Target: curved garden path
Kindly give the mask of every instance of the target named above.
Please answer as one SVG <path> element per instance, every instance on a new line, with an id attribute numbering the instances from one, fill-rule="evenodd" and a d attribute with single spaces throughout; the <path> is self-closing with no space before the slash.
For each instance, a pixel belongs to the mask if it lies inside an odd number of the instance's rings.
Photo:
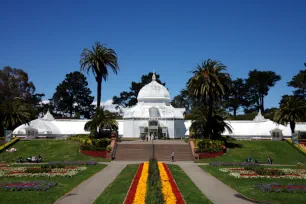
<path id="1" fill-rule="evenodd" d="M 199 189 L 212 203 L 217 204 L 247 204 L 254 203 L 241 198 L 239 193 L 213 176 L 203 170 L 196 164 L 192 162 L 175 162 L 176 164 L 180 166 L 189 177 Z"/>
<path id="2" fill-rule="evenodd" d="M 104 163 L 108 165 L 108 166 L 80 184 L 75 188 L 71 191 L 59 199 L 54 203 L 59 204 L 89 204 L 93 203 L 98 196 L 111 184 L 120 172 L 124 169 L 127 164 L 123 162 L 119 163 L 109 162 L 108 163 Z"/>

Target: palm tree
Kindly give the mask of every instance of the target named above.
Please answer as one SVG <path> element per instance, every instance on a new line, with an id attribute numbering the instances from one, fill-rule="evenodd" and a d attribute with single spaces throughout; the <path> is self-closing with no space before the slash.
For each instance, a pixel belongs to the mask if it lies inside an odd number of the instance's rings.
<path id="1" fill-rule="evenodd" d="M 208 105 L 207 126 L 205 132 L 205 136 L 211 137 L 212 133 L 211 125 L 213 113 L 213 106 L 223 98 L 227 93 L 229 91 L 231 79 L 229 74 L 222 71 L 226 71 L 226 66 L 219 62 L 209 59 L 204 61 L 195 68 L 192 72 L 195 76 L 191 77 L 187 83 L 188 88 L 191 94 L 200 99 L 203 103 Z"/>
<path id="2" fill-rule="evenodd" d="M 103 107 L 101 108 L 97 108 L 94 116 L 91 121 L 87 122 L 85 125 L 84 129 L 85 131 L 89 131 L 91 132 L 91 136 L 93 136 L 100 132 L 100 130 L 107 129 L 113 130 L 117 130 L 118 128 L 118 123 L 117 123 L 115 114 L 112 113 L 106 110 L 105 111 Z"/>
<path id="3" fill-rule="evenodd" d="M 17 127 L 17 126 L 25 123 L 29 123 L 33 115 L 33 111 L 30 105 L 26 103 L 25 103 L 20 99 L 16 99 L 11 101 L 6 101 L 2 104 L 1 105 L 0 110 L 1 114 L 2 126 L 10 130 L 12 130 Z"/>
<path id="4" fill-rule="evenodd" d="M 197 133 L 197 134 L 201 135 L 205 134 L 205 130 L 209 127 L 207 127 L 208 123 L 207 124 L 208 114 L 208 106 L 202 105 L 200 107 L 196 107 L 192 112 L 192 118 L 193 120 L 190 129 Z M 232 129 L 230 125 L 225 121 L 227 117 L 225 115 L 220 109 L 215 109 L 212 116 L 211 121 L 211 129 L 213 138 L 217 138 L 221 136 L 222 133 L 226 130 L 230 133 L 232 133 Z"/>
<path id="5" fill-rule="evenodd" d="M 97 106 L 99 109 L 100 105 L 102 88 L 102 80 L 103 78 L 105 82 L 106 81 L 109 74 L 109 68 L 116 74 L 119 69 L 116 52 L 112 49 L 104 47 L 106 46 L 98 42 L 97 41 L 93 47 L 92 45 L 92 50 L 88 49 L 84 49 L 81 55 L 81 59 L 80 61 L 81 67 L 81 71 L 87 71 L 88 74 L 91 71 L 94 75 L 97 82 Z"/>
<path id="6" fill-rule="evenodd" d="M 275 112 L 274 121 L 281 124 L 285 124 L 285 125 L 289 123 L 291 130 L 292 136 L 295 131 L 295 126 L 296 122 L 306 121 L 306 106 L 305 101 L 300 98 L 296 96 L 290 96 L 286 95 L 284 96 L 283 96 L 281 101 L 280 104 L 280 108 Z"/>

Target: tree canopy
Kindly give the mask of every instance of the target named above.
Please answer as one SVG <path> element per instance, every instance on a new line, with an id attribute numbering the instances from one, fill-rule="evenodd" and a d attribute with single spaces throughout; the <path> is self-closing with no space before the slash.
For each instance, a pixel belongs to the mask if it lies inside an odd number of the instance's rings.
<path id="1" fill-rule="evenodd" d="M 306 100 L 306 69 L 304 70 L 300 70 L 298 74 L 293 77 L 291 81 L 287 83 L 287 85 L 294 88 L 294 95 L 301 97 Z"/>
<path id="2" fill-rule="evenodd" d="M 234 116 L 236 116 L 237 112 L 237 111 L 240 107 L 247 106 L 248 104 L 248 102 L 246 98 L 247 91 L 247 87 L 243 79 L 239 78 L 236 78 L 238 79 L 232 81 L 230 89 L 228 94 L 227 97 L 225 97 L 224 103 L 225 107 L 229 109 L 229 111 L 232 111 Z"/>
<path id="3" fill-rule="evenodd" d="M 118 61 L 116 52 L 112 49 L 108 48 L 104 45 L 99 42 L 96 42 L 94 46 L 92 46 L 92 50 L 88 49 L 84 49 L 81 55 L 80 66 L 81 64 L 81 71 L 86 71 L 87 73 L 92 72 L 95 77 L 97 84 L 97 106 L 99 109 L 101 100 L 102 94 L 102 78 L 105 82 L 106 81 L 109 75 L 109 69 L 111 69 L 116 75 L 119 69 Z"/>
<path id="4" fill-rule="evenodd" d="M 213 114 L 215 106 L 229 93 L 231 79 L 229 74 L 226 71 L 226 66 L 220 62 L 209 59 L 204 61 L 200 64 L 192 71 L 193 75 L 187 82 L 188 91 L 191 96 L 200 100 L 202 104 L 207 106 L 207 120 L 201 120 L 204 122 L 203 127 L 207 127 L 204 130 L 204 136 L 210 138 L 216 137 L 213 125 L 215 125 L 213 118 Z"/>
<path id="5" fill-rule="evenodd" d="M 81 116 L 85 118 L 90 118 L 93 114 L 94 109 L 94 105 L 92 105 L 94 98 L 91 94 L 91 90 L 88 87 L 88 83 L 85 76 L 81 73 L 76 71 L 67 74 L 65 79 L 57 86 L 56 91 L 53 95 L 51 100 L 54 107 L 53 111 L 59 114 L 69 114 L 71 117 L 76 114 Z"/>
<path id="6" fill-rule="evenodd" d="M 152 81 L 153 72 L 150 72 L 146 75 L 142 75 L 141 80 L 140 82 L 131 82 L 131 87 L 130 85 L 129 91 L 125 91 L 121 92 L 119 96 L 114 96 L 113 99 L 113 104 L 117 105 L 117 107 L 129 107 L 133 106 L 137 104 L 137 98 L 138 94 L 142 87 L 143 87 Z M 164 86 L 166 85 L 166 84 L 160 81 L 160 76 L 159 74 L 155 74 L 156 76 L 156 81 Z"/>
<path id="7" fill-rule="evenodd" d="M 246 80 L 246 84 L 248 88 L 248 94 L 247 98 L 250 103 L 254 105 L 257 111 L 260 109 L 263 113 L 264 111 L 264 97 L 267 96 L 270 89 L 272 87 L 280 80 L 281 80 L 281 76 L 272 71 L 259 71 L 255 69 L 251 71 L 250 71 L 247 79 Z"/>

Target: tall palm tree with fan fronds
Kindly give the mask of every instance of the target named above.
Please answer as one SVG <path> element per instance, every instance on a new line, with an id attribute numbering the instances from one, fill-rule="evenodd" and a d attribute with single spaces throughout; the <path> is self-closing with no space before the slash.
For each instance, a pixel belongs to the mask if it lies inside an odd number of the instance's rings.
<path id="1" fill-rule="evenodd" d="M 213 108 L 216 103 L 220 102 L 225 95 L 226 95 L 229 90 L 231 82 L 231 79 L 229 74 L 225 72 L 227 67 L 220 62 L 209 59 L 204 61 L 200 64 L 192 71 L 193 75 L 187 83 L 188 91 L 189 89 L 190 94 L 198 98 L 203 104 L 208 105 L 207 123 L 204 135 L 210 138 L 213 134 L 211 126 L 212 126 Z"/>
<path id="2" fill-rule="evenodd" d="M 119 69 L 118 61 L 116 52 L 112 49 L 105 47 L 106 46 L 100 43 L 101 42 L 96 42 L 94 46 L 92 46 L 92 50 L 88 49 L 84 49 L 81 55 L 80 66 L 81 64 L 81 71 L 87 71 L 87 73 L 91 72 L 94 74 L 97 84 L 97 108 L 101 107 L 100 106 L 102 91 L 102 80 L 106 81 L 109 75 L 109 69 L 111 69 L 116 75 Z"/>
<path id="3" fill-rule="evenodd" d="M 96 136 L 94 135 L 99 134 L 99 131 L 105 129 L 114 130 L 118 130 L 118 124 L 116 120 L 116 116 L 112 113 L 106 110 L 105 111 L 103 107 L 101 108 L 97 108 L 95 114 L 91 120 L 86 123 L 84 129 L 86 131 L 90 131 L 91 135 L 92 136 Z"/>
<path id="4" fill-rule="evenodd" d="M 1 125 L 7 129 L 12 130 L 18 126 L 22 124 L 27 123 L 28 124 L 31 120 L 33 118 L 34 114 L 32 107 L 28 104 L 22 101 L 21 99 L 15 98 L 14 100 L 10 101 L 6 101 L 0 105 L 1 119 L 2 123 Z"/>
<path id="5" fill-rule="evenodd" d="M 306 120 L 306 105 L 304 100 L 296 96 L 290 96 L 286 95 L 284 96 L 283 96 L 281 101 L 280 104 L 280 108 L 275 112 L 274 119 L 277 123 L 283 124 L 285 125 L 289 123 L 292 135 L 295 131 L 295 128 L 296 122 L 302 122 Z"/>

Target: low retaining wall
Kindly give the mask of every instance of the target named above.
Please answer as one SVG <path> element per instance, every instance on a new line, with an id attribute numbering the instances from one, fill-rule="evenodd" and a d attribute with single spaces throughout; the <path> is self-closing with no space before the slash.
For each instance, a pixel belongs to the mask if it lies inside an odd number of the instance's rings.
<path id="1" fill-rule="evenodd" d="M 98 157 L 107 158 L 108 154 L 108 152 L 106 151 L 102 151 L 86 150 L 80 150 L 81 152 L 82 153 L 89 156 Z"/>
<path id="2" fill-rule="evenodd" d="M 224 154 L 223 150 L 222 152 L 205 152 L 195 153 L 198 154 L 200 159 L 207 158 L 211 158 L 223 155 Z"/>

